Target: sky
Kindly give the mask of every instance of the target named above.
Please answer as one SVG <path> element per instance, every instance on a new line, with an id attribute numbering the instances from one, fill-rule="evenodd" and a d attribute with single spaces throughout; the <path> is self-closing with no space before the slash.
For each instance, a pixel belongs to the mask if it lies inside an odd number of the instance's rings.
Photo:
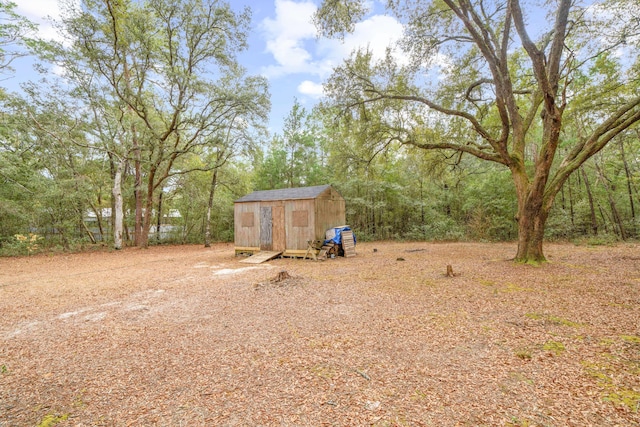
<path id="1" fill-rule="evenodd" d="M 392 17 L 385 15 L 379 0 L 372 0 L 373 12 L 363 21 L 357 25 L 353 34 L 347 35 L 343 41 L 318 38 L 311 19 L 321 0 L 227 0 L 235 10 L 240 10 L 249 5 L 252 11 L 252 20 L 249 38 L 249 49 L 241 54 L 239 59 L 251 75 L 264 75 L 269 81 L 272 105 L 269 128 L 272 133 L 282 133 L 283 121 L 291 110 L 295 99 L 309 111 L 323 95 L 322 84 L 330 75 L 333 68 L 339 65 L 356 47 L 369 47 L 376 56 L 383 56 L 386 48 L 402 36 L 402 25 Z M 46 17 L 58 17 L 59 11 L 56 0 L 13 0 L 18 6 L 18 12 L 39 24 L 40 35 L 45 38 L 55 38 L 55 31 Z M 31 67 L 29 61 L 24 60 L 14 64 L 18 77 L 3 82 L 5 86 L 18 85 L 20 80 L 32 75 L 27 68 Z"/>

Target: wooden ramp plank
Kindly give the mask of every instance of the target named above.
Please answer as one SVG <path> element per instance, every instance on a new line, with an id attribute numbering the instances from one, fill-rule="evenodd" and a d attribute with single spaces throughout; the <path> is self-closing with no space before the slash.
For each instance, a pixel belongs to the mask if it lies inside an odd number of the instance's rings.
<path id="1" fill-rule="evenodd" d="M 261 251 L 243 260 L 238 262 L 253 264 L 257 264 L 265 262 L 274 258 L 282 254 L 282 251 Z"/>

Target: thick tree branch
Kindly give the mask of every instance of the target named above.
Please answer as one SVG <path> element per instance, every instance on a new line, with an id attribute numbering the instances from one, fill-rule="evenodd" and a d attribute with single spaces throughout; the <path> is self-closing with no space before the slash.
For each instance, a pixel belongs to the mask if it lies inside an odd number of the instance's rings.
<path id="1" fill-rule="evenodd" d="M 398 139 L 398 142 L 404 145 L 411 145 L 421 149 L 436 150 L 451 150 L 470 154 L 480 159 L 490 161 L 501 164 L 506 165 L 506 162 L 499 156 L 494 153 L 491 153 L 480 150 L 470 145 L 464 145 L 452 143 L 435 143 L 421 142 L 411 138 L 404 140 Z"/>

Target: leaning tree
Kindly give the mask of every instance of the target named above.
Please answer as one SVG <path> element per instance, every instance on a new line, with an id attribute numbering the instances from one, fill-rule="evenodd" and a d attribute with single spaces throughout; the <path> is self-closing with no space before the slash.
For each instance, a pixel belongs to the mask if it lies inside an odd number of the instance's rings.
<path id="1" fill-rule="evenodd" d="M 582 4 L 574 0 L 559 0 L 538 5 L 522 0 L 388 0 L 386 9 L 405 25 L 405 33 L 395 52 L 390 49 L 385 59 L 375 62 L 370 52 L 358 51 L 336 69 L 326 85 L 329 105 L 342 111 L 341 119 L 357 123 L 353 128 L 365 133 L 368 143 L 387 145 L 397 143 L 428 149 L 449 150 L 502 165 L 510 170 L 517 195 L 518 207 L 516 217 L 519 234 L 517 262 L 544 262 L 543 241 L 546 221 L 556 196 L 569 176 L 617 136 L 635 126 L 640 120 L 640 60 L 638 54 L 640 34 L 640 12 L 634 0 L 595 1 Z M 362 0 L 324 0 L 315 17 L 319 31 L 326 36 L 343 36 L 354 29 L 356 24 L 367 16 L 369 2 Z M 603 58 L 618 69 L 612 82 L 610 72 L 603 72 Z M 568 123 L 582 123 L 578 133 L 572 125 L 570 133 Z"/>

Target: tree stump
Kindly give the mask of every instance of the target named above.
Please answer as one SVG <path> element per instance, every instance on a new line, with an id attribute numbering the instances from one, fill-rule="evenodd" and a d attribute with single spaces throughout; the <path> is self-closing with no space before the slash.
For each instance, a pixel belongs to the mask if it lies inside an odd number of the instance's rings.
<path id="1" fill-rule="evenodd" d="M 454 273 L 451 265 L 447 265 L 446 272 L 446 277 L 455 277 L 455 275 Z"/>
<path id="2" fill-rule="evenodd" d="M 278 283 L 287 279 L 292 278 L 286 270 L 283 270 L 278 273 L 278 274 L 273 280 L 273 282 Z"/>

